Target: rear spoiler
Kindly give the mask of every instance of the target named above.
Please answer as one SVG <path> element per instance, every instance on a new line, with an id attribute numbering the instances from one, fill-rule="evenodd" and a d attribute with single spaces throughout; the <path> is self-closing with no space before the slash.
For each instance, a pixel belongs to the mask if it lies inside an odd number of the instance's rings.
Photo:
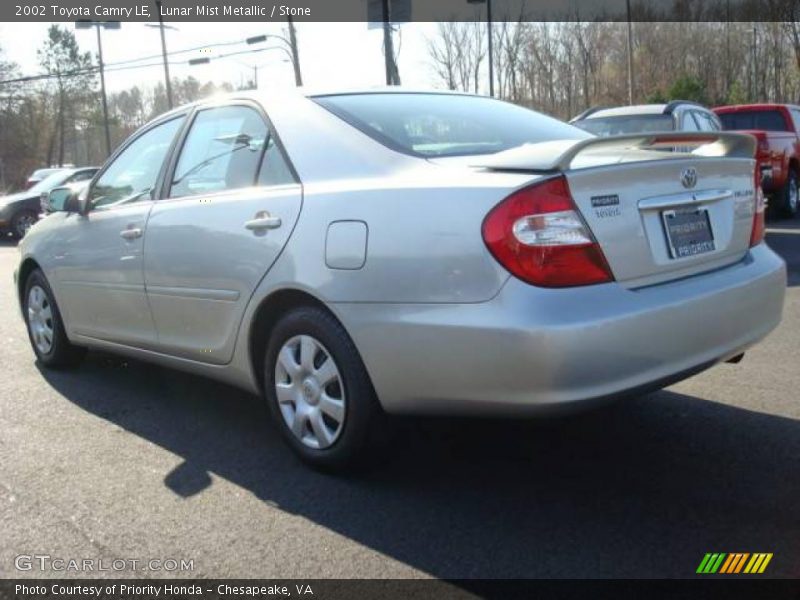
<path id="1" fill-rule="evenodd" d="M 596 137 L 579 140 L 558 140 L 520 146 L 482 158 L 472 165 L 495 170 L 518 171 L 561 171 L 626 162 L 703 157 L 755 158 L 756 140 L 752 135 L 727 132 L 666 132 L 664 133 L 640 134 L 606 137 Z"/>

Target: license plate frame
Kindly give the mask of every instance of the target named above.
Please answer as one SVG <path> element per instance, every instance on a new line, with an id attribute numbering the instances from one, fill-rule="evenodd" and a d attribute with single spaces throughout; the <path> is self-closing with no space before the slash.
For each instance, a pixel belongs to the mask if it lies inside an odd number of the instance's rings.
<path id="1" fill-rule="evenodd" d="M 679 210 L 666 210 L 661 212 L 661 218 L 671 259 L 683 259 L 690 258 L 716 250 L 714 235 L 708 210 L 705 207 Z"/>

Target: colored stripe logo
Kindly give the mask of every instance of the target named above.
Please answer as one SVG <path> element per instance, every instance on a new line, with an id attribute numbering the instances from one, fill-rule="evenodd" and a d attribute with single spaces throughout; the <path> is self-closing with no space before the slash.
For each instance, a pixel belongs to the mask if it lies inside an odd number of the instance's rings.
<path id="1" fill-rule="evenodd" d="M 741 573 L 750 574 L 762 574 L 773 557 L 773 553 L 706 553 L 696 571 L 699 574 L 737 574 Z"/>

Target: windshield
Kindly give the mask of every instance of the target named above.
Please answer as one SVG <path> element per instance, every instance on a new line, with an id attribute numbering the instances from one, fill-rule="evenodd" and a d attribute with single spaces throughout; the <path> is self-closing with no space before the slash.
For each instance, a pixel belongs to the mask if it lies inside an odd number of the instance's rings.
<path id="1" fill-rule="evenodd" d="M 439 157 L 490 154 L 509 149 L 523 144 L 562 139 L 583 139 L 591 136 L 574 127 L 550 117 L 512 104 L 485 97 L 450 94 L 410 93 L 368 93 L 314 97 L 315 101 L 355 127 L 390 148 L 413 155 L 428 157 Z"/>
<path id="2" fill-rule="evenodd" d="M 788 131 L 789 129 L 783 116 L 778 110 L 764 110 L 760 111 L 741 111 L 718 114 L 725 130 L 756 130 L 779 131 Z"/>
<path id="3" fill-rule="evenodd" d="M 47 176 L 36 184 L 26 191 L 26 193 L 39 193 L 50 190 L 60 185 L 68 179 L 72 172 L 68 170 L 62 170 Z"/>
<path id="4" fill-rule="evenodd" d="M 609 117 L 590 118 L 573 123 L 578 127 L 599 136 L 607 136 L 654 132 L 672 131 L 675 127 L 671 115 L 657 114 L 647 114 L 645 115 L 628 115 Z"/>

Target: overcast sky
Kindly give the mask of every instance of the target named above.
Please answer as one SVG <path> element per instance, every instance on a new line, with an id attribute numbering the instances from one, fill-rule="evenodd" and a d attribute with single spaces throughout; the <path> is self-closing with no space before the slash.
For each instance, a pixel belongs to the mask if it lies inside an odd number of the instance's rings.
<path id="1" fill-rule="evenodd" d="M 381 29 L 368 29 L 366 22 L 356 23 L 301 23 L 296 25 L 304 84 L 312 86 L 371 86 L 385 84 Z M 199 52 L 171 57 L 171 61 L 184 62 L 193 57 L 212 56 L 211 64 L 192 66 L 181 64 L 170 65 L 172 77 L 194 76 L 201 81 L 229 82 L 235 85 L 252 78 L 253 66 L 259 66 L 259 88 L 294 85 L 293 69 L 282 51 L 274 50 L 214 60 L 215 55 L 259 47 L 242 45 L 211 49 L 204 55 Z M 202 45 L 243 40 L 248 37 L 266 33 L 281 34 L 286 28 L 279 23 L 175 23 L 176 30 L 167 30 L 168 52 Z M 398 61 L 402 84 L 420 87 L 442 86 L 434 78 L 427 55 L 426 38 L 435 35 L 436 23 L 410 23 L 401 26 L 401 35 L 395 39 L 400 48 Z M 103 31 L 104 60 L 108 64 L 161 53 L 159 29 L 147 27 L 142 23 L 122 23 L 121 30 Z M 8 60 L 18 63 L 24 75 L 41 73 L 35 53 L 46 36 L 47 23 L 16 23 L 0 22 L 0 44 Z M 152 85 L 163 80 L 163 67 L 158 66 L 106 73 L 106 84 L 110 91 L 127 88 L 136 84 Z M 93 29 L 75 31 L 81 50 L 97 52 L 96 34 Z M 269 42 L 259 45 L 265 47 L 276 45 Z M 61 23 L 71 28 L 75 26 L 71 23 Z"/>

